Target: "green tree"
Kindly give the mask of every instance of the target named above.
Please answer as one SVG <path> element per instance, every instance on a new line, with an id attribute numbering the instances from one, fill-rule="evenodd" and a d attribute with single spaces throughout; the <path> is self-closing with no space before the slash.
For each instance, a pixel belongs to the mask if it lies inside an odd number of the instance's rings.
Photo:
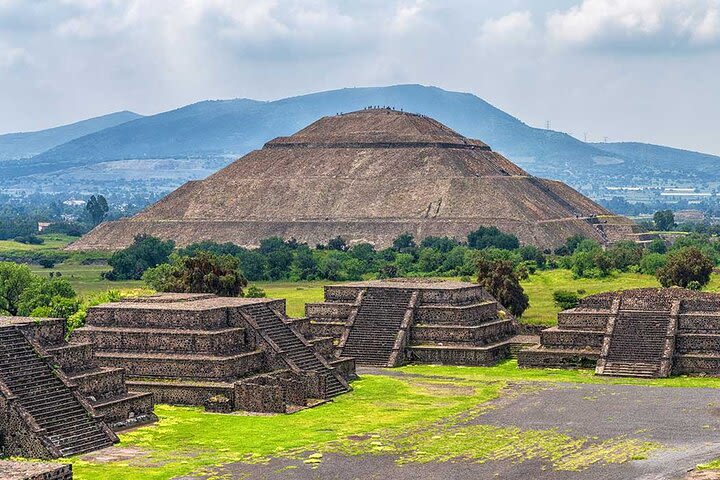
<path id="1" fill-rule="evenodd" d="M 447 253 L 460 244 L 455 239 L 444 236 L 445 237 L 440 237 L 428 236 L 421 241 L 420 246 L 422 248 L 433 248 L 443 254 Z"/>
<path id="2" fill-rule="evenodd" d="M 10 262 L 0 262 L 0 313 L 13 316 L 17 315 L 21 296 L 24 290 L 28 288 L 35 280 L 35 277 L 27 266 Z"/>
<path id="3" fill-rule="evenodd" d="M 494 227 L 482 227 L 483 226 L 474 231 L 469 233 L 467 238 L 469 247 L 475 249 L 484 249 L 489 247 L 493 247 L 506 250 L 514 250 L 519 248 L 519 239 L 514 235 L 505 233 Z"/>
<path id="4" fill-rule="evenodd" d="M 504 260 L 489 261 L 481 258 L 477 264 L 478 283 L 489 293 L 503 305 L 509 309 L 513 315 L 520 317 L 529 305 L 529 298 L 524 292 L 512 262 Z"/>
<path id="5" fill-rule="evenodd" d="M 148 269 L 167 262 L 174 248 L 174 242 L 170 240 L 166 241 L 147 235 L 139 235 L 134 238 L 134 243 L 125 249 L 114 253 L 108 261 L 108 263 L 113 269 L 103 275 L 109 280 L 137 280 L 141 279 L 144 272 Z"/>
<path id="6" fill-rule="evenodd" d="M 553 298 L 555 305 L 563 310 L 574 308 L 579 304 L 579 296 L 577 292 L 570 291 L 564 290 L 558 290 L 553 292 Z"/>
<path id="7" fill-rule="evenodd" d="M 414 253 L 417 247 L 417 246 L 412 235 L 408 233 L 403 233 L 394 239 L 392 247 L 393 250 L 400 253 Z"/>
<path id="8" fill-rule="evenodd" d="M 242 296 L 243 290 L 247 285 L 247 281 L 241 272 L 239 260 L 231 255 L 217 255 L 202 251 L 193 256 L 177 257 L 169 269 L 165 264 L 159 267 L 160 271 L 150 269 L 145 275 L 146 279 L 153 282 L 153 287 L 161 291 L 184 293 L 212 293 L 220 296 L 233 297 Z"/>
<path id="9" fill-rule="evenodd" d="M 350 248 L 345 239 L 339 236 L 338 236 L 328 241 L 327 248 L 330 250 L 336 250 L 344 252 Z"/>
<path id="10" fill-rule="evenodd" d="M 44 278 L 36 276 L 33 281 L 24 289 L 19 298 L 17 314 L 21 316 L 31 316 L 36 309 L 43 307 L 49 308 L 53 317 L 66 318 L 74 313 L 80 307 L 75 302 L 75 310 L 68 313 L 64 310 L 72 309 L 73 304 L 66 301 L 76 298 L 76 293 L 68 281 L 61 278 Z"/>
<path id="11" fill-rule="evenodd" d="M 675 222 L 674 213 L 670 210 L 662 210 L 657 212 L 653 215 L 653 219 L 656 229 L 662 231 L 668 231 L 672 230 L 675 226 Z"/>
<path id="12" fill-rule="evenodd" d="M 656 275 L 658 270 L 666 265 L 667 261 L 665 254 L 649 252 L 644 255 L 641 260 L 639 265 L 639 269 L 641 273 L 651 275 Z"/>
<path id="13" fill-rule="evenodd" d="M 341 279 L 342 263 L 342 256 L 340 252 L 336 251 L 329 251 L 319 262 L 318 267 L 322 278 L 334 281 L 337 281 Z"/>
<path id="14" fill-rule="evenodd" d="M 86 204 L 85 209 L 91 219 L 93 226 L 99 225 L 105 218 L 109 211 L 109 207 L 107 201 L 103 195 L 92 195 Z"/>
<path id="15" fill-rule="evenodd" d="M 647 248 L 649 252 L 653 253 L 664 254 L 667 252 L 667 246 L 664 240 L 660 238 L 655 238 L 649 243 Z"/>
<path id="16" fill-rule="evenodd" d="M 311 249 L 305 245 L 296 249 L 291 269 L 292 269 L 292 276 L 300 280 L 313 280 L 317 278 L 319 273 L 318 263 Z"/>
<path id="17" fill-rule="evenodd" d="M 619 241 L 606 251 L 613 268 L 622 271 L 627 271 L 629 267 L 639 265 L 643 254 L 642 246 L 632 241 Z"/>
<path id="18" fill-rule="evenodd" d="M 442 253 L 434 248 L 427 247 L 420 250 L 417 266 L 420 272 L 431 273 L 437 271 L 441 266 L 443 261 L 443 257 Z"/>
<path id="19" fill-rule="evenodd" d="M 714 265 L 713 261 L 699 249 L 695 247 L 686 247 L 679 250 L 672 251 L 667 257 L 667 262 L 665 266 L 658 269 L 656 275 L 660 283 L 665 287 L 675 286 L 686 287 L 693 282 L 697 282 L 701 288 L 708 284 Z"/>

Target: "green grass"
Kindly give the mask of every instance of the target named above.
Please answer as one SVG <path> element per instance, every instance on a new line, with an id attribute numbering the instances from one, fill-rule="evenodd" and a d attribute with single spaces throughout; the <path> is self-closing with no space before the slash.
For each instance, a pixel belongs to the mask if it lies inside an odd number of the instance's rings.
<path id="1" fill-rule="evenodd" d="M 555 470 L 578 471 L 597 463 L 619 463 L 642 458 L 662 445 L 622 436 L 604 439 L 587 438 L 556 430 L 523 430 L 516 427 L 483 425 L 481 415 L 495 406 L 487 402 L 503 395 L 522 395 L 540 388 L 539 382 L 560 382 L 720 388 L 720 378 L 675 378 L 650 380 L 594 377 L 590 371 L 519 369 L 513 360 L 494 367 L 408 366 L 395 370 L 407 374 L 399 377 L 368 375 L 353 383 L 353 391 L 319 407 L 289 415 L 206 414 L 199 408 L 156 406 L 160 422 L 121 435 L 121 447 L 137 449 L 128 458 L 105 462 L 71 458 L 76 479 L 166 479 L 187 475 L 215 475 L 219 466 L 234 462 L 265 462 L 272 458 L 296 459 L 311 466 L 322 461 L 324 455 L 331 453 L 347 455 L 392 455 L 399 464 L 465 460 L 479 463 L 498 460 L 517 462 L 536 460 Z M 507 390 L 509 380 L 516 386 Z"/>
<path id="2" fill-rule="evenodd" d="M 324 285 L 332 284 L 338 282 L 322 281 L 314 282 L 264 282 L 256 283 L 256 285 L 263 289 L 269 298 L 281 298 L 286 299 L 287 314 L 292 317 L 305 317 L 304 309 L 305 303 L 322 302 L 324 298 Z"/>
<path id="3" fill-rule="evenodd" d="M 60 234 L 47 234 L 45 235 L 37 235 L 44 240 L 44 243 L 39 245 L 24 244 L 10 240 L 0 240 L 0 254 L 5 253 L 27 252 L 29 253 L 58 251 L 78 238 Z"/>
<path id="4" fill-rule="evenodd" d="M 659 287 L 659 284 L 654 276 L 635 273 L 616 273 L 606 278 L 596 279 L 574 279 L 570 270 L 556 269 L 558 270 L 540 271 L 521 283 L 530 300 L 530 306 L 523 315 L 522 323 L 545 325 L 555 325 L 557 321 L 557 313 L 561 310 L 553 304 L 552 293 L 557 290 L 567 290 L 571 291 L 584 290 L 583 296 L 609 291 L 647 287 Z M 714 274 L 706 290 L 715 292 L 720 291 L 720 276 Z"/>
<path id="5" fill-rule="evenodd" d="M 109 266 L 97 265 L 87 265 L 73 264 L 65 262 L 50 269 L 46 269 L 35 265 L 31 266 L 31 270 L 38 275 L 47 276 L 52 272 L 58 272 L 62 273 L 62 278 L 68 280 L 79 295 L 84 296 L 88 294 L 109 290 L 122 290 L 142 288 L 146 288 L 145 282 L 139 281 L 112 281 L 106 280 L 101 277 L 102 273 L 109 270 Z"/>

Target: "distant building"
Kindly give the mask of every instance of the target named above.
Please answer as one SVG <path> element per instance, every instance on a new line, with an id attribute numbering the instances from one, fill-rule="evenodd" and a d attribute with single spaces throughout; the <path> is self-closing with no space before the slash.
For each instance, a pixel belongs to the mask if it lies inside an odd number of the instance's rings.
<path id="1" fill-rule="evenodd" d="M 83 206 L 87 203 L 85 200 L 73 199 L 69 199 L 65 201 L 64 200 L 63 204 L 69 206 Z"/>
<path id="2" fill-rule="evenodd" d="M 41 233 L 47 228 L 52 225 L 52 222 L 38 222 L 37 227 L 39 233 Z"/>

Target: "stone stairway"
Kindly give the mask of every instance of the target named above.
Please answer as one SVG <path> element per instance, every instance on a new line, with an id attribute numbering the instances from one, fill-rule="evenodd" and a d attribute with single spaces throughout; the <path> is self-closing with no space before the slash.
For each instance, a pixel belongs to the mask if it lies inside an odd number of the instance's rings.
<path id="1" fill-rule="evenodd" d="M 333 369 L 320 360 L 319 356 L 315 351 L 314 347 L 304 342 L 301 337 L 270 308 L 265 304 L 261 303 L 246 307 L 242 310 L 251 317 L 262 331 L 279 347 L 296 366 L 302 370 L 318 372 L 325 378 L 326 386 L 326 397 L 332 397 L 348 391 L 349 387 Z"/>
<path id="2" fill-rule="evenodd" d="M 43 431 L 42 435 L 52 444 L 58 456 L 68 456 L 92 451 L 111 446 L 115 439 L 106 426 L 94 418 L 89 410 L 63 381 L 53 369 L 38 353 L 33 346 L 17 328 L 2 328 L 0 332 L 0 379 L 10 393 L 16 397 L 19 405 L 26 411 Z"/>
<path id="3" fill-rule="evenodd" d="M 610 340 L 604 367 L 599 373 L 603 375 L 616 376 L 630 376 L 651 378 L 660 376 L 666 341 L 671 321 L 674 321 L 669 312 L 665 311 L 657 311 L 621 310 L 616 317 Z"/>
<path id="4" fill-rule="evenodd" d="M 359 365 L 388 366 L 395 342 L 412 297 L 414 291 L 394 288 L 371 288 L 365 293 L 351 328 L 342 352 L 344 356 L 354 357 Z"/>

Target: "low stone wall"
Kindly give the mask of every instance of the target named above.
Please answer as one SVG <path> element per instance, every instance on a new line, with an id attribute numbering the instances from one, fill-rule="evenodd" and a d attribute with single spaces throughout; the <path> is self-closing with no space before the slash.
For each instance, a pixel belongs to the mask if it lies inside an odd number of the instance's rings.
<path id="1" fill-rule="evenodd" d="M 342 358 L 336 359 L 329 362 L 330 365 L 335 368 L 338 373 L 347 381 L 353 380 L 357 378 L 356 369 L 355 358 L 343 357 Z"/>
<path id="2" fill-rule="evenodd" d="M 71 343 L 58 347 L 46 348 L 47 352 L 51 355 L 63 371 L 68 374 L 86 369 L 93 363 L 93 343 Z"/>
<path id="3" fill-rule="evenodd" d="M 676 336 L 675 343 L 676 353 L 680 354 L 687 353 L 710 353 L 720 355 L 720 335 L 716 334 L 693 334 L 681 333 Z"/>
<path id="4" fill-rule="evenodd" d="M 678 323 L 678 333 L 716 333 L 720 334 L 720 315 L 707 313 L 684 313 L 679 316 Z"/>
<path id="5" fill-rule="evenodd" d="M 117 368 L 106 368 L 104 369 L 95 369 L 87 372 L 83 372 L 72 377 L 72 382 L 78 386 L 78 390 L 82 395 L 99 400 L 116 396 L 125 392 L 125 385 L 124 370 Z"/>
<path id="6" fill-rule="evenodd" d="M 541 344 L 545 347 L 551 348 L 555 347 L 560 348 L 589 348 L 598 349 L 602 347 L 604 336 L 604 331 L 598 331 L 563 330 L 556 327 L 552 327 L 541 332 Z"/>
<path id="7" fill-rule="evenodd" d="M 105 402 L 95 406 L 96 412 L 104 416 L 103 420 L 112 428 L 116 430 L 122 428 L 126 428 L 140 424 L 147 423 L 157 420 L 156 416 L 152 413 L 154 406 L 154 397 L 151 393 L 143 392 L 144 393 L 129 394 L 125 397 Z"/>
<path id="8" fill-rule="evenodd" d="M 569 330 L 573 329 L 591 331 L 593 330 L 602 331 L 606 328 L 607 322 L 612 315 L 609 311 L 605 312 L 572 309 L 564 311 L 558 313 L 558 327 L 562 329 Z"/>
<path id="9" fill-rule="evenodd" d="M 482 302 L 493 301 L 495 300 L 490 296 L 479 286 L 470 287 L 447 289 L 440 288 L 436 289 L 421 289 L 419 301 L 421 305 L 430 305 L 434 304 L 451 305 L 459 306 Z"/>
<path id="10" fill-rule="evenodd" d="M 313 320 L 310 323 L 310 328 L 311 336 L 316 337 L 323 337 L 328 336 L 333 337 L 334 340 L 339 340 L 342 335 L 345 328 L 345 322 L 324 322 Z"/>
<path id="11" fill-rule="evenodd" d="M 491 366 L 510 355 L 510 345 L 505 343 L 499 345 L 494 348 L 464 348 L 448 346 L 414 346 L 409 348 L 411 361 L 416 362 L 434 364 L 460 365 L 475 366 Z"/>
<path id="12" fill-rule="evenodd" d="M 720 375 L 720 356 L 714 355 L 690 354 L 682 354 L 674 356 L 673 360 L 672 373 L 677 375 L 684 374 L 693 374 Z"/>
<path id="13" fill-rule="evenodd" d="M 354 307 L 352 303 L 332 302 L 327 303 L 307 303 L 305 306 L 305 316 L 314 319 L 346 319 L 351 313 Z"/>
<path id="14" fill-rule="evenodd" d="M 458 326 L 430 325 L 416 324 L 411 327 L 411 342 L 414 344 L 421 344 L 427 342 L 468 343 L 474 343 L 478 345 L 484 345 L 505 337 L 514 333 L 514 323 L 510 320 L 502 320 L 478 326 Z"/>
<path id="15" fill-rule="evenodd" d="M 314 346 L 314 347 L 317 352 L 326 357 L 332 356 L 334 352 L 334 337 L 319 337 L 309 342 Z"/>
<path id="16" fill-rule="evenodd" d="M 162 381 L 156 382 L 140 381 L 128 380 L 128 387 L 132 390 L 152 393 L 156 403 L 175 405 L 192 406 L 203 406 L 209 398 L 219 395 L 223 395 L 228 398 L 231 402 L 234 401 L 234 387 L 229 384 L 176 383 Z"/>
<path id="17" fill-rule="evenodd" d="M 497 320 L 498 316 L 498 304 L 494 301 L 464 306 L 438 305 L 420 305 L 415 311 L 415 322 L 421 324 L 467 325 L 476 325 L 482 322 L 488 322 Z"/>
<path id="18" fill-rule="evenodd" d="M 553 368 L 594 368 L 600 355 L 599 350 L 557 350 L 547 349 L 540 347 L 532 347 L 523 349 L 518 352 L 518 367 Z"/>
<path id="19" fill-rule="evenodd" d="M 200 354 L 213 352 L 222 354 L 241 351 L 245 346 L 245 330 L 240 327 L 226 328 L 218 330 L 199 331 L 181 330 L 156 332 L 140 329 L 134 330 L 94 327 L 77 329 L 73 334 L 73 341 L 92 341 L 100 351 L 135 351 Z"/>
<path id="20" fill-rule="evenodd" d="M 42 463 L 34 462 L 26 462 L 8 461 L 0 460 L 0 479 L 7 480 L 72 480 L 73 476 L 71 464 Z"/>
<path id="21" fill-rule="evenodd" d="M 219 329 L 227 326 L 227 307 L 221 307 L 199 311 L 143 308 L 121 308 L 113 306 L 99 306 L 88 309 L 86 324 L 95 326 L 157 328 L 162 329 L 173 328 L 196 329 Z"/>
<path id="22" fill-rule="evenodd" d="M 28 324 L 18 325 L 18 328 L 23 331 L 26 337 L 35 341 L 42 345 L 48 346 L 62 344 L 65 339 L 66 320 L 62 319 L 45 318 L 41 319 L 35 318 L 29 320 Z"/>
<path id="23" fill-rule="evenodd" d="M 266 366 L 263 352 L 257 351 L 226 357 L 207 357 L 203 358 L 174 356 L 158 354 L 154 355 L 149 354 L 140 356 L 120 353 L 114 354 L 100 353 L 96 360 L 103 366 L 118 366 L 124 368 L 128 376 L 149 378 L 154 377 L 222 380 L 242 377 L 252 373 L 260 371 Z"/>

